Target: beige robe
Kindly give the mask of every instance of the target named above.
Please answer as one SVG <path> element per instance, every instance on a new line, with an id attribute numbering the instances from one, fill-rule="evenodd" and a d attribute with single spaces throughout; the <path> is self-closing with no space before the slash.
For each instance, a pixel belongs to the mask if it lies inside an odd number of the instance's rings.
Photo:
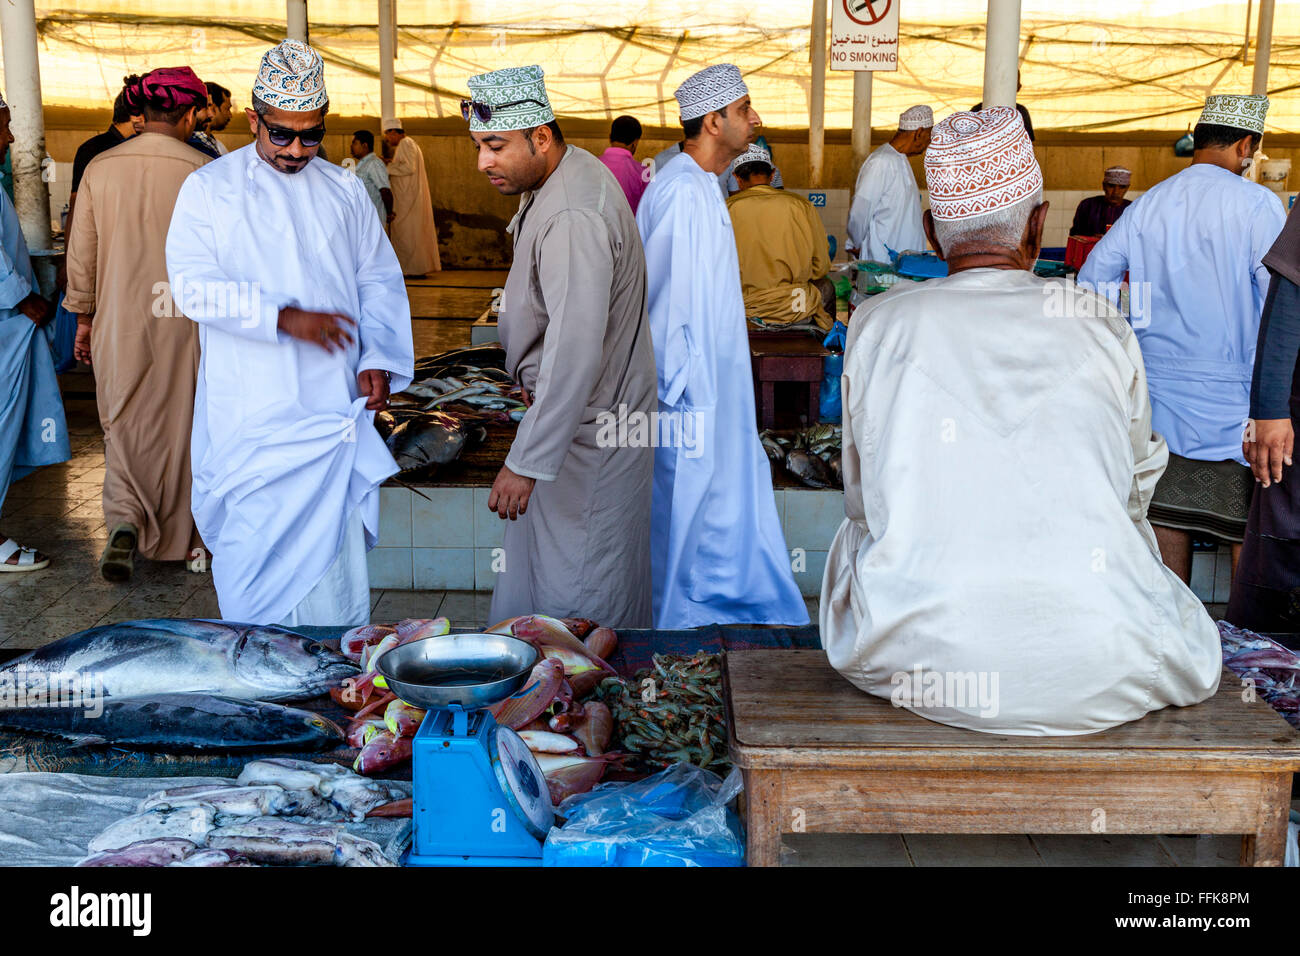
<path id="1" fill-rule="evenodd" d="M 656 370 L 646 311 L 645 261 L 636 223 L 617 181 L 596 156 L 570 145 L 559 165 L 539 190 L 522 195 L 520 210 L 510 225 L 515 241 L 513 264 L 505 285 L 499 327 L 508 369 L 533 398 L 505 463 L 513 472 L 537 479 L 525 514 L 505 528 L 505 567 L 496 580 L 491 609 L 492 620 L 532 613 L 592 618 L 613 627 L 651 627 L 650 520 L 654 451 L 649 439 L 639 442 L 620 437 L 616 423 L 621 418 L 630 424 L 656 407 Z"/>
<path id="2" fill-rule="evenodd" d="M 197 327 L 182 315 L 169 297 L 164 246 L 176 197 L 186 176 L 211 160 L 197 150 L 163 133 L 142 133 L 90 162 L 80 185 L 67 256 L 66 308 L 73 313 L 95 315 L 90 340 L 99 414 L 104 434 L 106 466 L 102 504 L 108 529 L 125 522 L 137 527 L 139 554 L 155 560 L 182 560 L 200 543 L 191 512 L 190 439 L 199 351 Z"/>
<path id="3" fill-rule="evenodd" d="M 827 558 L 820 604 L 821 639 L 831 665 L 859 688 L 940 723 L 1000 735 L 1076 735 L 1100 731 L 1167 706 L 1195 704 L 1215 693 L 1222 670 L 1219 631 L 1199 600 L 1162 562 L 1146 509 L 1168 459 L 1165 440 L 1151 431 L 1151 408 L 1141 353 L 1133 329 L 1101 300 L 1066 281 L 1044 281 L 1027 272 L 984 268 L 896 288 L 859 306 L 850 323 L 842 375 L 844 504 L 846 515 Z"/>
<path id="4" fill-rule="evenodd" d="M 823 305 L 821 291 L 815 283 L 826 276 L 830 266 L 829 247 L 825 228 L 812 204 L 799 195 L 766 185 L 758 185 L 738 192 L 727 201 L 735 235 L 746 314 L 774 325 L 786 325 L 813 319 L 822 330 L 830 330 L 832 323 Z"/>
<path id="5" fill-rule="evenodd" d="M 431 197 L 423 153 L 409 135 L 400 141 L 387 169 L 394 201 L 394 219 L 391 224 L 390 239 L 404 275 L 421 275 L 441 269 Z"/>

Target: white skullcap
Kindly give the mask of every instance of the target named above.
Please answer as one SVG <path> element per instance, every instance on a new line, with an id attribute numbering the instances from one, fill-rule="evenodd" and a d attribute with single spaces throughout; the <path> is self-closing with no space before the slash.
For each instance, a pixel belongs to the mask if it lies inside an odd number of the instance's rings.
<path id="1" fill-rule="evenodd" d="M 1269 98 L 1263 95 L 1217 94 L 1207 97 L 1204 108 L 1198 123 L 1212 124 L 1247 130 L 1262 136 L 1264 132 L 1265 118 L 1269 108 Z"/>
<path id="2" fill-rule="evenodd" d="M 718 64 L 700 71 L 690 77 L 679 86 L 674 94 L 679 104 L 680 118 L 683 122 L 705 116 L 710 112 L 721 110 L 748 94 L 748 89 L 738 68 L 731 64 Z"/>
<path id="3" fill-rule="evenodd" d="M 1105 171 L 1104 175 L 1103 184 L 1129 186 L 1131 182 L 1131 171 L 1125 167 L 1121 166 L 1112 166 Z"/>
<path id="4" fill-rule="evenodd" d="M 382 119 L 381 124 L 382 131 L 395 130 L 403 130 L 403 126 L 400 120 L 394 117 L 387 117 Z"/>
<path id="5" fill-rule="evenodd" d="M 934 121 L 932 109 L 925 105 L 917 105 L 908 109 L 901 114 L 898 129 L 902 131 L 908 131 L 933 127 Z"/>
<path id="6" fill-rule="evenodd" d="M 252 93 L 257 99 L 279 109 L 295 112 L 308 112 L 326 107 L 328 103 L 324 80 L 324 64 L 318 53 L 305 43 L 292 39 L 286 39 L 263 55 Z"/>
<path id="7" fill-rule="evenodd" d="M 750 163 L 762 163 L 767 165 L 769 169 L 773 168 L 770 151 L 757 144 L 751 144 L 746 151 L 736 158 L 733 162 L 731 168 L 733 172 L 741 166 Z"/>
<path id="8" fill-rule="evenodd" d="M 924 163 L 932 214 L 938 220 L 953 221 L 984 215 L 1027 198 L 1042 188 L 1043 178 L 1019 111 L 1009 107 L 988 107 L 979 112 L 958 112 L 935 125 Z"/>

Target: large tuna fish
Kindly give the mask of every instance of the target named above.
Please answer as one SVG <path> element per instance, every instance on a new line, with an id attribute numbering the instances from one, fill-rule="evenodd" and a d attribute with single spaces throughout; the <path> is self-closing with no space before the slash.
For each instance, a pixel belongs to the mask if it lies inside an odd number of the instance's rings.
<path id="1" fill-rule="evenodd" d="M 38 692 L 44 702 L 54 703 L 55 688 L 78 680 L 84 698 L 93 686 L 106 697 L 124 697 L 187 692 L 263 701 L 300 700 L 323 694 L 358 670 L 347 658 L 309 639 L 282 628 L 213 621 L 160 619 L 125 622 L 88 629 L 39 648 L 0 667 L 0 707 L 31 706 Z"/>
<path id="2" fill-rule="evenodd" d="M 343 731 L 331 721 L 309 711 L 268 703 L 198 694 L 163 694 L 131 698 L 110 699 L 102 703 L 102 713 L 84 707 L 32 707 L 20 709 L 0 709 L 0 727 L 21 732 L 55 736 L 83 745 L 113 745 L 162 751 L 280 749 L 318 749 L 343 743 Z"/>

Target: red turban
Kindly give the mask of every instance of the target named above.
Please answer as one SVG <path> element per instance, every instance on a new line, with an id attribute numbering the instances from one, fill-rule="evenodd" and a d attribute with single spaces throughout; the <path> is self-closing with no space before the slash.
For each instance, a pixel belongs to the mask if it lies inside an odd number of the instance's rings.
<path id="1" fill-rule="evenodd" d="M 161 68 L 149 72 L 128 88 L 127 95 L 128 104 L 132 110 L 138 113 L 146 106 L 161 112 L 168 112 L 175 108 L 193 105 L 206 105 L 208 95 L 206 87 L 189 66 Z"/>

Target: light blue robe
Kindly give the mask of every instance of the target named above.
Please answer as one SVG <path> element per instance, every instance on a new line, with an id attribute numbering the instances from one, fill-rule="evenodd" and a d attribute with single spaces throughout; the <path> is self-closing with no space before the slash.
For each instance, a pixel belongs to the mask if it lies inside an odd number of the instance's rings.
<path id="1" fill-rule="evenodd" d="M 38 287 L 16 212 L 9 196 L 0 190 L 0 508 L 3 504 L 10 485 L 38 467 L 65 461 L 71 456 L 64 411 L 53 363 L 51 347 L 53 322 L 40 329 L 16 306 Z"/>
<path id="2" fill-rule="evenodd" d="M 775 505 L 769 462 L 758 438 L 750 358 L 735 239 L 730 217 L 715 177 L 684 152 L 664 166 L 644 193 L 636 215 L 647 261 L 648 311 L 657 367 L 660 425 L 656 452 L 652 512 L 651 549 L 655 628 L 672 629 L 731 623 L 806 625 L 807 609 L 797 587 Z"/>
<path id="3" fill-rule="evenodd" d="M 1247 419 L 1256 342 L 1269 276 L 1261 261 L 1280 233 L 1286 217 L 1277 194 L 1213 164 L 1195 164 L 1153 187 L 1128 207 L 1093 250 L 1078 276 L 1079 284 L 1094 288 L 1113 302 L 1126 269 L 1130 279 L 1130 319 L 1141 347 L 1153 410 L 1153 429 L 1166 439 L 1171 452 L 1193 460 L 1245 462 L 1241 449 L 1243 428 Z"/>

